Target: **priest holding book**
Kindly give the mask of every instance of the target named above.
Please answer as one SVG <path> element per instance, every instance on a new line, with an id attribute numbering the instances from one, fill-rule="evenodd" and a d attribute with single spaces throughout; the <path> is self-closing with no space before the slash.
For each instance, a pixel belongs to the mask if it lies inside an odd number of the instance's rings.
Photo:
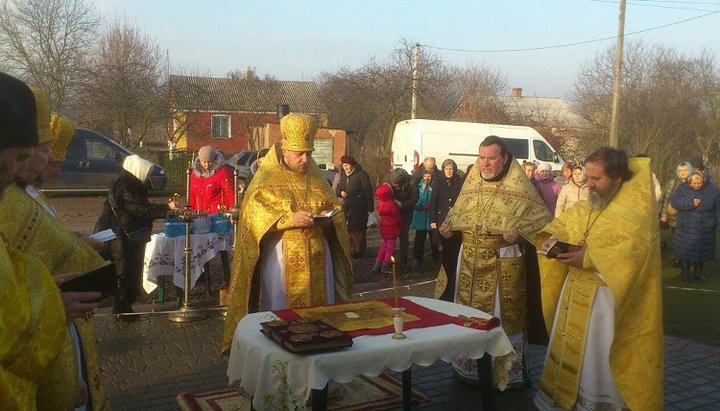
<path id="1" fill-rule="evenodd" d="M 549 349 L 535 402 L 540 410 L 571 409 L 613 409 L 658 410 L 663 408 L 663 345 L 661 268 L 657 203 L 654 196 L 650 158 L 628 158 L 624 151 L 605 146 L 593 152 L 585 161 L 589 195 L 543 228 L 535 239 L 539 250 L 549 251 L 552 241 L 551 236 L 581 248 L 559 253 L 556 258 L 538 257 L 541 276 L 543 312 L 547 324 L 552 326 Z"/>
<path id="2" fill-rule="evenodd" d="M 352 281 L 349 240 L 343 213 L 321 218 L 313 217 L 341 207 L 336 197 L 322 172 L 312 158 L 317 122 L 312 116 L 301 114 L 288 114 L 281 119 L 282 140 L 272 146 L 246 192 L 240 216 L 240 225 L 235 242 L 237 246 L 233 263 L 226 324 L 222 345 L 223 353 L 229 349 L 238 321 L 250 312 L 287 308 L 297 308 L 348 301 L 351 295 Z"/>

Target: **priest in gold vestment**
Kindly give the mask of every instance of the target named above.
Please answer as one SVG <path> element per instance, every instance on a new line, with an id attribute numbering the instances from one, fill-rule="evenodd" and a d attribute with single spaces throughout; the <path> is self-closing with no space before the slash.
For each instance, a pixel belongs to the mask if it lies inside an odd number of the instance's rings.
<path id="1" fill-rule="evenodd" d="M 349 243 L 344 214 L 340 213 L 330 218 L 312 218 L 322 212 L 340 208 L 332 188 L 311 156 L 317 125 L 313 117 L 301 114 L 289 114 L 281 119 L 282 140 L 271 147 L 248 188 L 241 207 L 240 225 L 237 235 L 222 351 L 226 352 L 230 347 L 237 323 L 247 313 L 265 310 L 305 307 L 350 300 L 352 287 L 352 276 Z"/>
<path id="2" fill-rule="evenodd" d="M 19 410 L 52 409 L 39 402 L 36 397 L 38 387 L 48 374 L 48 370 L 58 357 L 67 333 L 66 319 L 59 291 L 47 270 L 38 259 L 23 254 L 6 244 L 4 237 L 0 234 L 0 410 Z M 36 108 L 33 94 L 23 82 L 0 72 L 0 205 L 4 202 L 2 195 L 5 188 L 14 182 L 15 174 L 24 174 L 24 161 L 38 141 Z"/>
<path id="3" fill-rule="evenodd" d="M 547 325 L 552 324 L 551 340 L 535 403 L 541 410 L 566 409 L 592 410 L 599 409 L 659 410 L 663 408 L 663 338 L 661 288 L 661 266 L 657 203 L 655 199 L 649 158 L 634 158 L 629 160 L 623 151 L 607 147 L 596 150 L 585 161 L 589 193 L 588 200 L 582 200 L 544 228 L 537 236 L 538 250 L 547 250 L 550 235 L 565 242 L 582 246 L 581 250 L 560 254 L 554 259 L 540 256 L 543 311 Z"/>
<path id="4" fill-rule="evenodd" d="M 37 88 L 31 87 L 35 95 L 38 117 L 38 143 L 27 160 L 25 177 L 6 189 L 0 207 L 0 233 L 8 244 L 21 252 L 38 258 L 52 275 L 73 273 L 97 267 L 105 260 L 82 239 L 67 229 L 49 210 L 43 196 L 33 198 L 30 193 L 38 192 L 30 183 L 36 183 L 47 166 L 51 146 L 55 141 L 55 134 L 51 131 L 49 103 L 44 92 Z M 72 321 L 60 354 L 38 389 L 38 407 L 50 409 L 69 409 L 78 404 L 78 391 L 83 390 L 82 398 L 90 400 L 93 411 L 107 408 L 100 376 L 94 326 L 89 318 L 79 318 Z"/>
<path id="5" fill-rule="evenodd" d="M 508 151 L 503 140 L 496 136 L 489 136 L 480 145 L 478 160 L 467 176 L 458 197 L 439 230 L 441 236 L 450 237 L 454 231 L 461 233 L 462 241 L 456 274 L 454 301 L 492 314 L 500 318 L 502 326 L 513 344 L 517 356 L 510 370 L 510 384 L 522 383 L 527 377 L 525 357 L 528 319 L 526 267 L 525 263 L 526 241 L 531 242 L 536 234 L 551 218 L 545 204 L 519 164 Z M 477 373 L 474 360 L 463 358 L 454 361 L 455 370 L 461 379 L 477 381 Z M 439 277 L 437 295 L 441 294 L 447 281 Z M 504 387 L 506 381 L 496 381 L 500 387 Z"/>

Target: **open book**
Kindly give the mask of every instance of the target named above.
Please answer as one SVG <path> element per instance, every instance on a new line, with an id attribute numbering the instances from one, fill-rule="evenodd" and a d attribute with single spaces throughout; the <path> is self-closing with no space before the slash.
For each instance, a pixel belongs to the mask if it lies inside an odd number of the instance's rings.
<path id="1" fill-rule="evenodd" d="M 541 255 L 545 255 L 549 258 L 557 258 L 557 254 L 572 252 L 579 250 L 582 247 L 575 245 L 560 241 L 560 240 L 553 236 L 548 239 L 550 242 L 549 247 L 547 251 L 537 249 L 537 253 Z"/>
<path id="2" fill-rule="evenodd" d="M 336 215 L 341 212 L 342 212 L 342 209 L 338 208 L 335 209 L 327 210 L 314 215 L 313 214 L 313 219 L 316 220 L 320 220 L 334 217 Z"/>
<path id="3" fill-rule="evenodd" d="M 80 273 L 78 276 L 63 282 L 59 286 L 61 291 L 66 292 L 78 292 L 97 291 L 102 293 L 101 300 L 114 294 L 118 290 L 116 267 L 112 261 L 105 261 L 102 265 Z"/>

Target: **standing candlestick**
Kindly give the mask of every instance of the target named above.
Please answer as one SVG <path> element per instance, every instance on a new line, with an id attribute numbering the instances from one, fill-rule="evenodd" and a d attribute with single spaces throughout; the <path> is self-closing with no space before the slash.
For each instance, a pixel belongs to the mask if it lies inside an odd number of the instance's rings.
<path id="1" fill-rule="evenodd" d="M 397 291 L 396 274 L 396 268 L 394 256 L 391 256 L 392 268 L 392 277 L 393 291 L 394 297 L 395 307 L 398 307 L 398 295 Z"/>

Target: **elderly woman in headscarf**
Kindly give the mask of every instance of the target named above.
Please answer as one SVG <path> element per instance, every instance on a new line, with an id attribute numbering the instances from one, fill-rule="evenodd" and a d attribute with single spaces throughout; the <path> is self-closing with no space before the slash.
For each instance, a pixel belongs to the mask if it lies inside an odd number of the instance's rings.
<path id="1" fill-rule="evenodd" d="M 131 155 L 125 158 L 118 180 L 113 182 L 103 207 L 102 213 L 95 227 L 95 233 L 111 227 L 118 237 L 109 244 L 110 257 L 115 262 L 121 290 L 114 298 L 113 314 L 133 313 L 132 306 L 140 291 L 145 245 L 149 241 L 153 220 L 165 217 L 169 210 L 176 207 L 174 201 L 164 204 L 152 204 L 148 200 L 149 177 L 153 168 L 157 166 L 137 155 Z M 119 316 L 123 320 L 135 320 L 136 316 Z"/>
<path id="2" fill-rule="evenodd" d="M 720 192 L 717 186 L 707 180 L 706 175 L 701 171 L 695 170 L 686 181 L 677 187 L 670 198 L 671 205 L 678 210 L 676 228 L 673 238 L 673 249 L 680 261 L 682 281 L 689 281 L 693 279 L 707 281 L 702 272 L 704 263 L 714 259 L 716 235 L 720 218 Z"/>
<path id="3" fill-rule="evenodd" d="M 235 204 L 234 176 L 232 167 L 226 164 L 223 154 L 208 144 L 200 148 L 198 155 L 192 165 L 192 172 L 190 178 L 189 204 L 193 209 L 210 213 L 215 213 L 222 209 L 231 209 Z"/>
<path id="4" fill-rule="evenodd" d="M 342 199 L 342 207 L 346 218 L 352 256 L 356 258 L 362 257 L 366 250 L 366 234 L 368 218 L 368 214 L 374 210 L 373 189 L 368 175 L 358 163 L 355 158 L 349 155 L 341 156 L 341 170 L 338 184 L 335 191 L 338 198 Z"/>

